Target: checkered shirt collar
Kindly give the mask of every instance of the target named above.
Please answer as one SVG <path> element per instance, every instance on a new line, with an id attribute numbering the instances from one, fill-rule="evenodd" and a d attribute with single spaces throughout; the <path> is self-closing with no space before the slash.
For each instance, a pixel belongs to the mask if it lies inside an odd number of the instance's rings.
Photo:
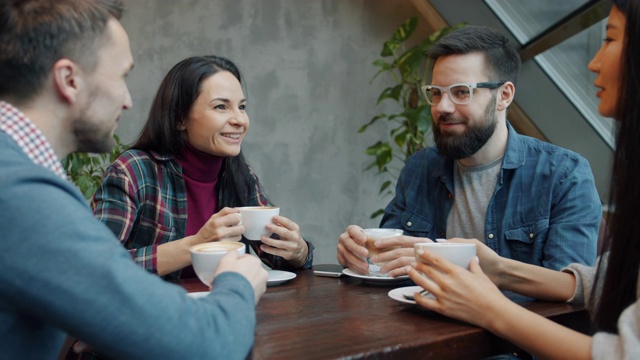
<path id="1" fill-rule="evenodd" d="M 0 130 L 10 136 L 22 150 L 35 164 L 40 165 L 51 170 L 60 177 L 66 180 L 67 176 L 51 145 L 39 129 L 35 125 L 32 121 L 27 118 L 23 113 L 13 106 L 6 102 L 0 100 Z"/>

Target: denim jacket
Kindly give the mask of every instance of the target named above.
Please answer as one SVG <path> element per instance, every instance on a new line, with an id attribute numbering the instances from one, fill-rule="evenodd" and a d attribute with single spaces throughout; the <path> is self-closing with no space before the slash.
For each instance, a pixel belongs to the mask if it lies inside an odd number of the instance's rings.
<path id="1" fill-rule="evenodd" d="M 602 208 L 589 164 L 583 157 L 576 153 L 535 139 L 517 134 L 507 121 L 508 140 L 498 181 L 486 212 L 484 237 L 487 245 L 501 256 L 551 269 L 558 270 L 571 263 L 593 265 L 596 258 L 597 236 L 602 213 Z M 408 159 L 397 183 L 395 197 L 386 208 L 380 227 L 403 229 L 406 235 L 431 238 L 446 238 L 447 219 L 454 203 L 453 161 L 442 157 L 434 146 L 417 152 Z"/>

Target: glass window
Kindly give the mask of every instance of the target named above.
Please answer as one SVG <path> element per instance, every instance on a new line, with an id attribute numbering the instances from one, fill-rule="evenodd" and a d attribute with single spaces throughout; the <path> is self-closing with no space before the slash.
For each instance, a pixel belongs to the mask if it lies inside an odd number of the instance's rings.
<path id="1" fill-rule="evenodd" d="M 534 59 L 556 85 L 567 97 L 609 146 L 614 147 L 614 139 L 613 120 L 602 117 L 597 110 L 598 100 L 595 96 L 596 89 L 593 84 L 596 75 L 587 70 L 587 65 L 600 47 L 605 35 L 606 19 L 598 23 L 538 55 Z M 521 44 L 525 44 L 587 2 L 586 0 L 567 0 L 563 1 L 541 0 L 536 1 L 514 0 L 485 0 L 486 3 L 512 33 Z"/>
<path id="2" fill-rule="evenodd" d="M 516 38 L 522 44 L 526 43 L 589 1 L 587 0 L 565 0 L 561 1 L 553 0 L 484 0 L 491 9 L 507 26 Z"/>

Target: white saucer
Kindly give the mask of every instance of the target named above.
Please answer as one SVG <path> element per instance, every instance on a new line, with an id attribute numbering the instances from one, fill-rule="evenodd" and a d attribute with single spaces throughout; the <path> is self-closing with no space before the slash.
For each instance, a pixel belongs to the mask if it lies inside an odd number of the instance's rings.
<path id="1" fill-rule="evenodd" d="M 209 291 L 202 291 L 200 292 L 195 292 L 187 293 L 187 297 L 188 296 L 192 298 L 196 298 L 194 299 L 201 298 L 207 296 L 208 293 L 209 295 Z"/>
<path id="2" fill-rule="evenodd" d="M 285 271 L 275 270 L 267 270 L 268 272 L 268 277 L 267 286 L 273 286 L 278 285 L 295 278 L 297 275 L 294 273 Z"/>
<path id="3" fill-rule="evenodd" d="M 406 275 L 397 277 L 381 276 L 377 276 L 365 275 L 359 274 L 347 268 L 342 270 L 342 273 L 346 275 L 364 280 L 366 282 L 379 284 L 383 284 L 402 282 L 408 280 L 410 276 Z"/>
<path id="4" fill-rule="evenodd" d="M 405 303 L 410 304 L 417 304 L 414 300 L 407 299 L 404 295 L 410 296 L 414 296 L 415 292 L 420 292 L 424 289 L 419 286 L 408 286 L 394 289 L 388 292 L 388 296 L 394 300 Z M 432 293 L 426 296 L 434 298 L 433 297 Z"/>

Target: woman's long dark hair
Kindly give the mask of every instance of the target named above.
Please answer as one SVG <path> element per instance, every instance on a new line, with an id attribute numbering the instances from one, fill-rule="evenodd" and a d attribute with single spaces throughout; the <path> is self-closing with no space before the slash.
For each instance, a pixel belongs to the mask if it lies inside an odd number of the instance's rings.
<path id="1" fill-rule="evenodd" d="M 227 71 L 234 75 L 242 85 L 240 71 L 234 63 L 228 59 L 220 56 L 209 55 L 191 57 L 181 61 L 172 68 L 162 81 L 151 106 L 147 120 L 137 140 L 130 148 L 148 151 L 153 151 L 164 155 L 179 156 L 186 141 L 180 128 L 189 115 L 192 107 L 201 91 L 201 84 L 208 78 L 221 71 Z M 249 197 L 256 185 L 256 180 L 252 175 L 241 151 L 237 156 L 224 158 L 217 186 L 220 202 L 219 207 L 228 206 L 232 207 L 248 205 Z"/>
<path id="2" fill-rule="evenodd" d="M 638 0 L 613 0 L 613 4 L 626 16 L 625 42 L 621 63 L 619 97 L 615 116 L 617 120 L 617 147 L 615 153 L 610 192 L 610 203 L 614 206 L 609 228 L 610 236 L 608 266 L 605 273 L 603 289 L 595 319 L 596 330 L 618 334 L 617 322 L 623 310 L 635 302 L 640 262 L 640 212 L 638 208 L 640 201 L 640 187 L 637 183 L 640 179 L 640 99 L 640 4 Z"/>

